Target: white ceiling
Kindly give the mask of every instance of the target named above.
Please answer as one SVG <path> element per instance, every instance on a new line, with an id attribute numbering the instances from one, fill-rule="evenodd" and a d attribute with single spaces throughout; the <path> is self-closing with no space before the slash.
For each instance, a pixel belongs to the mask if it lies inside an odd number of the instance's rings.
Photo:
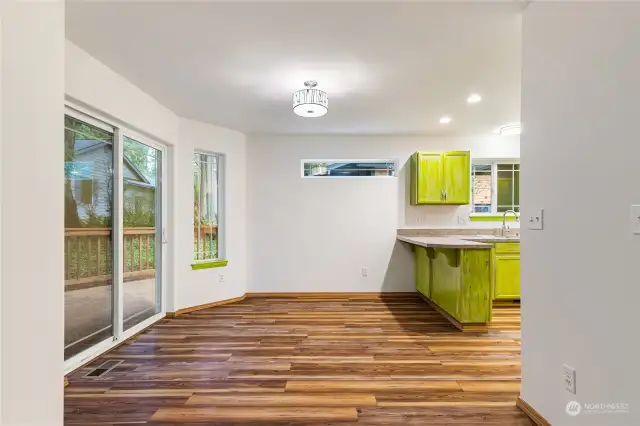
<path id="1" fill-rule="evenodd" d="M 81 2 L 67 1 L 66 28 L 69 39 L 181 116 L 212 123 L 249 133 L 418 134 L 487 134 L 503 124 L 518 122 L 520 117 L 521 2 L 482 3 L 221 3 Z M 329 92 L 329 113 L 322 118 L 306 119 L 294 115 L 291 106 L 292 93 L 308 79 L 317 79 L 319 88 Z M 469 105 L 465 100 L 472 91 L 483 96 L 481 104 Z M 442 115 L 450 115 L 454 120 L 447 127 L 438 123 Z"/>

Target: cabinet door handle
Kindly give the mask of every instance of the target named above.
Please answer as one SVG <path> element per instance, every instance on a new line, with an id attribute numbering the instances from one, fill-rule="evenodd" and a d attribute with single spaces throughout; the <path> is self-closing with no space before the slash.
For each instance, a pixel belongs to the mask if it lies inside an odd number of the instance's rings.
<path id="1" fill-rule="evenodd" d="M 445 190 L 441 189 L 441 200 L 443 200 L 444 202 L 445 196 L 444 191 Z"/>
<path id="2" fill-rule="evenodd" d="M 447 193 L 445 189 L 444 191 L 444 199 L 446 202 L 447 198 Z"/>

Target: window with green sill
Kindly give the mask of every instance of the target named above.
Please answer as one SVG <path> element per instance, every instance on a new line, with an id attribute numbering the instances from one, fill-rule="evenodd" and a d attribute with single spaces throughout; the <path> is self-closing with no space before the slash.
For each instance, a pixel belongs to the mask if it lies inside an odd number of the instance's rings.
<path id="1" fill-rule="evenodd" d="M 194 230 L 193 262 L 192 269 L 203 269 L 222 266 L 226 266 L 227 261 L 222 259 L 223 247 L 221 243 L 220 232 L 222 225 L 221 221 L 222 201 L 221 192 L 223 155 L 195 151 L 193 159 L 194 191 L 194 214 L 193 218 Z"/>
<path id="2" fill-rule="evenodd" d="M 472 220 L 478 220 L 501 219 L 503 213 L 508 210 L 513 210 L 519 214 L 520 210 L 519 199 L 520 165 L 517 161 L 500 161 L 474 160 L 472 166 Z"/>

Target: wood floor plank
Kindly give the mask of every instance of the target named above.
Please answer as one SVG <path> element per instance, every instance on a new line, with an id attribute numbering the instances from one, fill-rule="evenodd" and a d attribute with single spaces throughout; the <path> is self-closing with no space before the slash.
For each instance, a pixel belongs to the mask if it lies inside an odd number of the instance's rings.
<path id="1" fill-rule="evenodd" d="M 330 381 L 316 380 L 310 381 L 299 380 L 295 381 L 288 381 L 285 389 L 288 392 L 327 392 L 361 391 L 392 391 L 406 390 L 410 391 L 425 390 L 457 390 L 461 389 L 460 385 L 455 381 L 411 381 L 389 380 L 363 380 L 359 381 L 341 380 Z"/>
<path id="2" fill-rule="evenodd" d="M 187 400 L 186 405 L 198 405 L 231 406 L 241 407 L 246 406 L 285 406 L 300 407 L 304 406 L 313 407 L 327 407 L 340 406 L 355 407 L 376 406 L 376 400 L 373 394 L 355 393 L 350 394 L 338 393 L 333 393 L 329 394 L 325 393 L 316 394 L 302 393 L 286 393 L 275 395 L 258 395 L 254 394 L 234 395 L 201 395 L 197 394 L 192 396 Z"/>
<path id="3" fill-rule="evenodd" d="M 463 391 L 472 392 L 516 392 L 520 392 L 521 386 L 520 381 L 462 381 L 458 383 L 463 390 Z"/>
<path id="4" fill-rule="evenodd" d="M 65 388 L 65 425 L 88 425 L 143 424 L 147 426 L 183 426 L 205 424 L 220 426 L 328 424 L 332 426 L 361 425 L 400 425 L 529 426 L 533 425 L 515 405 L 520 386 L 520 313 L 518 304 L 497 304 L 494 313 L 495 320 L 485 333 L 461 333 L 421 299 L 408 294 L 388 298 L 366 294 L 358 296 L 334 294 L 330 296 L 258 297 L 165 320 L 70 375 L 70 385 Z M 118 366 L 97 379 L 84 376 L 106 360 L 122 360 Z"/>
<path id="5" fill-rule="evenodd" d="M 207 407 L 161 408 L 151 417 L 151 421 L 177 421 L 200 422 L 225 421 L 250 422 L 279 421 L 357 421 L 357 408 L 342 407 L 261 407 L 245 407 L 241 409 L 234 407 Z"/>

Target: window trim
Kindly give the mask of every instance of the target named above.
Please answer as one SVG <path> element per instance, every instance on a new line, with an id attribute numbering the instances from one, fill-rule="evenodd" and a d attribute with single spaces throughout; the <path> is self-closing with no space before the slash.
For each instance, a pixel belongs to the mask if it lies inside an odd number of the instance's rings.
<path id="1" fill-rule="evenodd" d="M 473 179 L 473 165 L 491 165 L 491 186 L 491 212 L 483 213 L 474 212 L 475 207 L 473 190 L 473 186 L 472 184 L 471 205 L 471 211 L 469 215 L 471 221 L 502 221 L 503 214 L 497 211 L 497 186 L 498 172 L 497 168 L 498 164 L 505 165 L 521 165 L 520 159 L 514 158 L 507 158 L 503 159 L 497 158 L 474 158 L 471 163 L 472 167 L 472 174 L 471 179 Z M 507 221 L 515 220 L 514 216 L 510 216 L 512 218 Z M 517 212 L 516 215 L 519 217 L 521 213 Z"/>
<path id="2" fill-rule="evenodd" d="M 197 260 L 192 257 L 191 266 L 193 270 L 207 269 L 211 268 L 224 267 L 228 264 L 226 249 L 226 160 L 227 162 L 226 154 L 205 149 L 195 148 L 192 154 L 192 162 L 194 155 L 199 154 L 213 156 L 217 156 L 218 180 L 218 212 L 217 235 L 217 259 L 201 259 Z M 192 223 L 195 227 L 195 217 L 192 217 Z M 196 242 L 192 239 L 192 243 Z"/>
<path id="3" fill-rule="evenodd" d="M 371 159 L 373 158 L 363 159 L 359 158 L 345 159 L 319 159 L 300 159 L 300 174 L 303 179 L 369 179 L 373 178 L 380 179 L 393 179 L 398 177 L 398 167 L 399 163 L 398 159 L 388 158 L 379 158 Z M 394 163 L 394 174 L 391 176 L 385 175 L 387 176 L 305 176 L 304 171 L 306 162 L 322 162 L 333 163 L 344 162 L 348 163 L 359 162 L 377 162 Z"/>

